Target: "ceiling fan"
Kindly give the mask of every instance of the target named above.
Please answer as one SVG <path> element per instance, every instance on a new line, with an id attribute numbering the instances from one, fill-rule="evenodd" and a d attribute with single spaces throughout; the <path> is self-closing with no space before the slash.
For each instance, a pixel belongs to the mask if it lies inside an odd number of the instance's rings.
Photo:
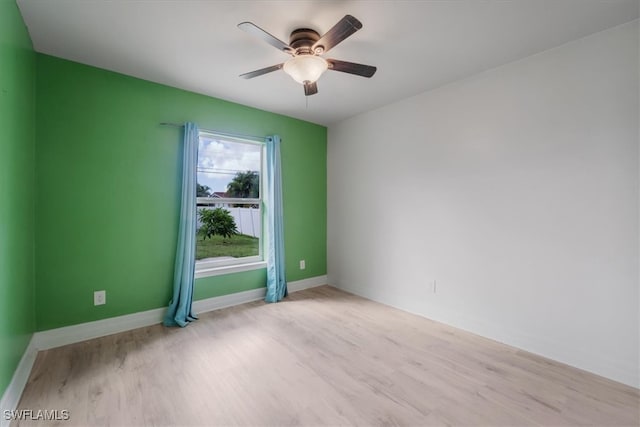
<path id="1" fill-rule="evenodd" d="M 321 57 L 335 46 L 357 31 L 362 28 L 362 22 L 350 15 L 346 15 L 335 25 L 321 37 L 316 31 L 306 28 L 295 29 L 290 36 L 289 44 L 285 43 L 254 24 L 250 22 L 243 22 L 237 25 L 240 29 L 261 39 L 280 50 L 292 56 L 289 61 L 240 75 L 240 77 L 248 79 L 282 69 L 296 81 L 304 85 L 305 96 L 313 95 L 318 92 L 316 81 L 326 70 L 333 70 L 370 78 L 375 74 L 377 67 Z"/>

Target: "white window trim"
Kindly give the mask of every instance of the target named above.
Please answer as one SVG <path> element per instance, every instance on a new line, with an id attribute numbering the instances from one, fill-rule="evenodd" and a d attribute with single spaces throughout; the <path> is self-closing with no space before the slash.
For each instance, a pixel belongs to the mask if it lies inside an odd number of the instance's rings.
<path id="1" fill-rule="evenodd" d="M 259 255 L 247 257 L 224 260 L 203 260 L 195 262 L 195 279 L 214 276 L 229 274 L 266 268 L 268 263 L 264 257 L 265 234 L 264 225 L 261 228 L 261 233 L 259 249 Z M 224 139 L 233 142 L 257 145 L 262 147 L 261 156 L 261 171 L 259 193 L 260 197 L 256 199 L 220 198 L 198 197 L 196 203 L 202 203 L 221 204 L 225 203 L 236 204 L 255 204 L 260 205 L 261 212 L 264 213 L 263 197 L 264 185 L 263 187 L 265 166 L 265 146 L 264 142 L 254 141 L 241 139 L 224 135 L 201 131 L 199 135 L 214 137 Z"/>
<path id="2" fill-rule="evenodd" d="M 228 274 L 240 272 L 249 271 L 266 268 L 268 263 L 265 261 L 259 261 L 257 262 L 249 262 L 224 266 L 219 266 L 211 268 L 200 268 L 196 267 L 195 275 L 195 279 Z"/>

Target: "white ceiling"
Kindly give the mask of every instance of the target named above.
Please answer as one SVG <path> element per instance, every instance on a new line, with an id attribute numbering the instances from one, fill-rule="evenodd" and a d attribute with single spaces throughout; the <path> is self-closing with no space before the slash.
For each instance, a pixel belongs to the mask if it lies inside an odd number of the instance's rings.
<path id="1" fill-rule="evenodd" d="M 398 100 L 638 18 L 639 0 L 545 0 L 323 1 L 63 0 L 17 0 L 37 51 L 175 87 L 326 125 Z M 239 74 L 283 62 L 289 56 L 236 28 L 237 23 L 249 20 L 287 43 L 290 31 L 299 27 L 310 27 L 323 34 L 347 13 L 362 21 L 363 28 L 328 53 L 327 57 L 378 66 L 378 73 L 370 79 L 329 71 L 318 80 L 319 93 L 305 99 L 302 87 L 280 70 L 246 81 Z"/>

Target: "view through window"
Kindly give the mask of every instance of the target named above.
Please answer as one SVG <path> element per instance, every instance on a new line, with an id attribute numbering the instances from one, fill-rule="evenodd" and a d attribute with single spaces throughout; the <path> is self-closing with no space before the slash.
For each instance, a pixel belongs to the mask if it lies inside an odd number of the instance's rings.
<path id="1" fill-rule="evenodd" d="M 250 141 L 201 132 L 199 141 L 197 175 L 197 208 L 198 212 L 196 248 L 196 269 L 200 270 L 232 265 L 262 261 L 262 187 L 263 144 Z"/>

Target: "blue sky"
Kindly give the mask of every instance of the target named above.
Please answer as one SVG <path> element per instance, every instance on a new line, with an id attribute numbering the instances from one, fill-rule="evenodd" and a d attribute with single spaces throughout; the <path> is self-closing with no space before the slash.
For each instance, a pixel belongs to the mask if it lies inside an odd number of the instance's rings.
<path id="1" fill-rule="evenodd" d="M 198 183 L 209 186 L 214 191 L 218 191 L 222 192 L 226 191 L 227 185 L 233 178 L 236 172 L 241 171 L 260 171 L 261 154 L 262 146 L 255 144 L 234 142 L 229 140 L 215 138 L 211 137 L 201 136 L 200 140 L 198 156 L 198 173 L 197 175 Z"/>

